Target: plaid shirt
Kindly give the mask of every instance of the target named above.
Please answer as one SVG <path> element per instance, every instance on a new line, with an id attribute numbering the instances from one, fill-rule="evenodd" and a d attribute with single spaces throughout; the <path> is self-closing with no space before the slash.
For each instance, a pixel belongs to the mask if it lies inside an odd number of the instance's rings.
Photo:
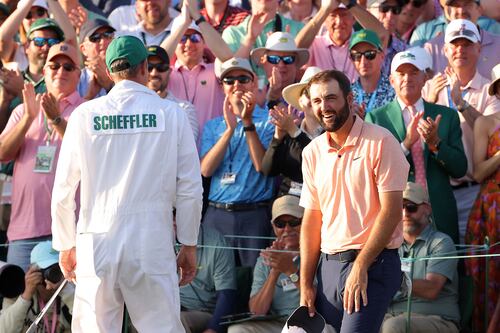
<path id="1" fill-rule="evenodd" d="M 225 10 L 223 17 L 219 23 L 214 22 L 209 18 L 205 7 L 200 12 L 201 15 L 205 17 L 205 18 L 212 26 L 216 30 L 220 33 L 227 27 L 240 24 L 250 13 L 250 12 L 244 9 L 237 7 L 230 6 L 228 5 Z"/>

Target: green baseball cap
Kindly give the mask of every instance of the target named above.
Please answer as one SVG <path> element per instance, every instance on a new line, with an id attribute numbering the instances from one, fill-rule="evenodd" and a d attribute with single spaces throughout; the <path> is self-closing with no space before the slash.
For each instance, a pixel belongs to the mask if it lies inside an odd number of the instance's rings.
<path id="1" fill-rule="evenodd" d="M 382 50 L 382 44 L 378 36 L 374 31 L 365 29 L 363 29 L 354 33 L 351 39 L 349 47 L 350 50 L 356 45 L 363 42 L 368 43 L 380 50 Z"/>
<path id="2" fill-rule="evenodd" d="M 60 40 L 63 41 L 64 39 L 64 33 L 57 23 L 52 19 L 48 18 L 43 18 L 36 20 L 30 27 L 26 36 L 30 37 L 33 32 L 39 30 L 46 29 L 50 29 L 54 31 L 57 35 Z"/>
<path id="3" fill-rule="evenodd" d="M 128 66 L 119 70 L 121 70 L 129 68 L 137 65 L 143 61 L 147 58 L 149 54 L 143 42 L 138 38 L 133 36 L 125 35 L 126 36 L 121 36 L 113 40 L 109 45 L 106 52 L 106 64 L 109 71 L 112 72 L 111 65 L 114 61 L 122 59 L 128 61 Z"/>

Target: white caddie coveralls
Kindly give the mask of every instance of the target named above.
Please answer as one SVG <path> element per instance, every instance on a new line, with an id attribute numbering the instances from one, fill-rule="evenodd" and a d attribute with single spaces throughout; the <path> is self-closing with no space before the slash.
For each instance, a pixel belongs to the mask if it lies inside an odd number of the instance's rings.
<path id="1" fill-rule="evenodd" d="M 77 284 L 75 294 L 72 329 L 74 333 L 121 332 L 124 301 L 133 323 L 139 332 L 184 332 L 180 319 L 180 307 L 176 258 L 174 251 L 173 203 L 177 210 L 177 240 L 184 245 L 196 245 L 201 215 L 202 191 L 199 159 L 189 122 L 184 111 L 175 104 L 162 98 L 146 87 L 133 81 L 125 80 L 117 83 L 108 95 L 82 104 L 73 113 L 69 120 L 62 145 L 54 183 L 52 206 L 52 219 L 53 247 L 60 251 L 76 247 L 77 266 L 76 271 Z M 77 226 L 75 219 L 75 192 L 80 184 L 81 205 Z"/>

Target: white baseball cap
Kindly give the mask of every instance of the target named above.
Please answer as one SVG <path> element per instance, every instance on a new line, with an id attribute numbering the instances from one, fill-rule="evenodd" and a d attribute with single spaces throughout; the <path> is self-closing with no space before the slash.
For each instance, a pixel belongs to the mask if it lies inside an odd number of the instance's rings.
<path id="1" fill-rule="evenodd" d="M 265 47 L 261 47 L 253 49 L 250 54 L 252 60 L 254 64 L 260 65 L 260 60 L 263 55 L 268 51 L 277 51 L 288 52 L 297 54 L 297 61 L 296 63 L 298 67 L 302 66 L 308 61 L 309 57 L 309 53 L 308 49 L 304 48 L 297 48 L 294 38 L 290 33 L 286 32 L 275 32 L 269 36 L 266 42 Z"/>
<path id="2" fill-rule="evenodd" d="M 181 24 L 181 20 L 180 16 L 178 16 L 173 20 L 172 25 L 170 30 L 173 31 L 171 32 L 178 30 L 180 27 L 182 23 Z M 194 30 L 199 33 L 202 34 L 201 29 L 192 21 L 188 28 L 185 30 Z"/>
<path id="3" fill-rule="evenodd" d="M 427 65 L 420 54 L 410 49 L 402 52 L 397 53 L 394 57 L 391 64 L 391 73 L 393 73 L 402 65 L 407 63 L 411 64 L 417 68 L 421 71 L 424 71 L 427 67 Z"/>
<path id="4" fill-rule="evenodd" d="M 215 61 L 214 67 L 215 74 L 217 78 L 222 79 L 228 72 L 232 70 L 239 69 L 244 70 L 248 72 L 255 78 L 255 74 L 253 71 L 249 61 L 243 58 L 232 58 L 222 63 L 218 58 Z"/>
<path id="5" fill-rule="evenodd" d="M 432 69 L 433 67 L 433 60 L 431 56 L 428 51 L 425 48 L 418 46 L 414 47 L 412 47 L 407 49 L 407 51 L 410 51 L 415 54 L 417 58 L 421 60 L 425 67 L 425 69 Z"/>
<path id="6" fill-rule="evenodd" d="M 474 43 L 478 43 L 481 42 L 480 34 L 476 25 L 472 22 L 468 20 L 464 19 L 457 19 L 449 22 L 446 28 L 445 33 L 445 43 L 449 43 L 456 39 L 461 38 L 465 38 Z"/>
<path id="7" fill-rule="evenodd" d="M 48 5 L 46 0 L 34 0 L 31 7 L 35 7 L 35 6 L 43 8 L 48 11 Z M 23 5 L 25 1 L 19 1 L 17 5 L 17 9 L 18 8 Z"/>

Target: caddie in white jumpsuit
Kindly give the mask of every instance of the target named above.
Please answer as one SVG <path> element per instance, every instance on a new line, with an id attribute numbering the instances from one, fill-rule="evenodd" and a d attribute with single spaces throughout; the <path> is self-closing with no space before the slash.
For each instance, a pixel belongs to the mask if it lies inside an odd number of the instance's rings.
<path id="1" fill-rule="evenodd" d="M 187 117 L 177 105 L 162 98 L 145 86 L 148 79 L 146 48 L 138 38 L 123 35 L 110 43 L 106 56 L 106 64 L 115 85 L 108 95 L 85 103 L 75 110 L 68 123 L 60 154 L 53 191 L 52 210 L 53 247 L 61 252 L 60 265 L 67 279 L 74 279 L 76 274 L 76 284 L 72 329 L 73 333 L 121 333 L 124 302 L 127 306 L 132 322 L 139 332 L 184 332 L 180 319 L 179 284 L 178 267 L 181 272 L 181 284 L 190 282 L 196 271 L 196 245 L 201 214 L 202 189 L 198 154 Z M 176 259 L 173 246 L 175 239 L 172 214 L 174 204 L 177 211 L 177 240 L 183 245 Z M 80 184 L 81 206 L 77 226 L 75 214 L 75 192 Z"/>

